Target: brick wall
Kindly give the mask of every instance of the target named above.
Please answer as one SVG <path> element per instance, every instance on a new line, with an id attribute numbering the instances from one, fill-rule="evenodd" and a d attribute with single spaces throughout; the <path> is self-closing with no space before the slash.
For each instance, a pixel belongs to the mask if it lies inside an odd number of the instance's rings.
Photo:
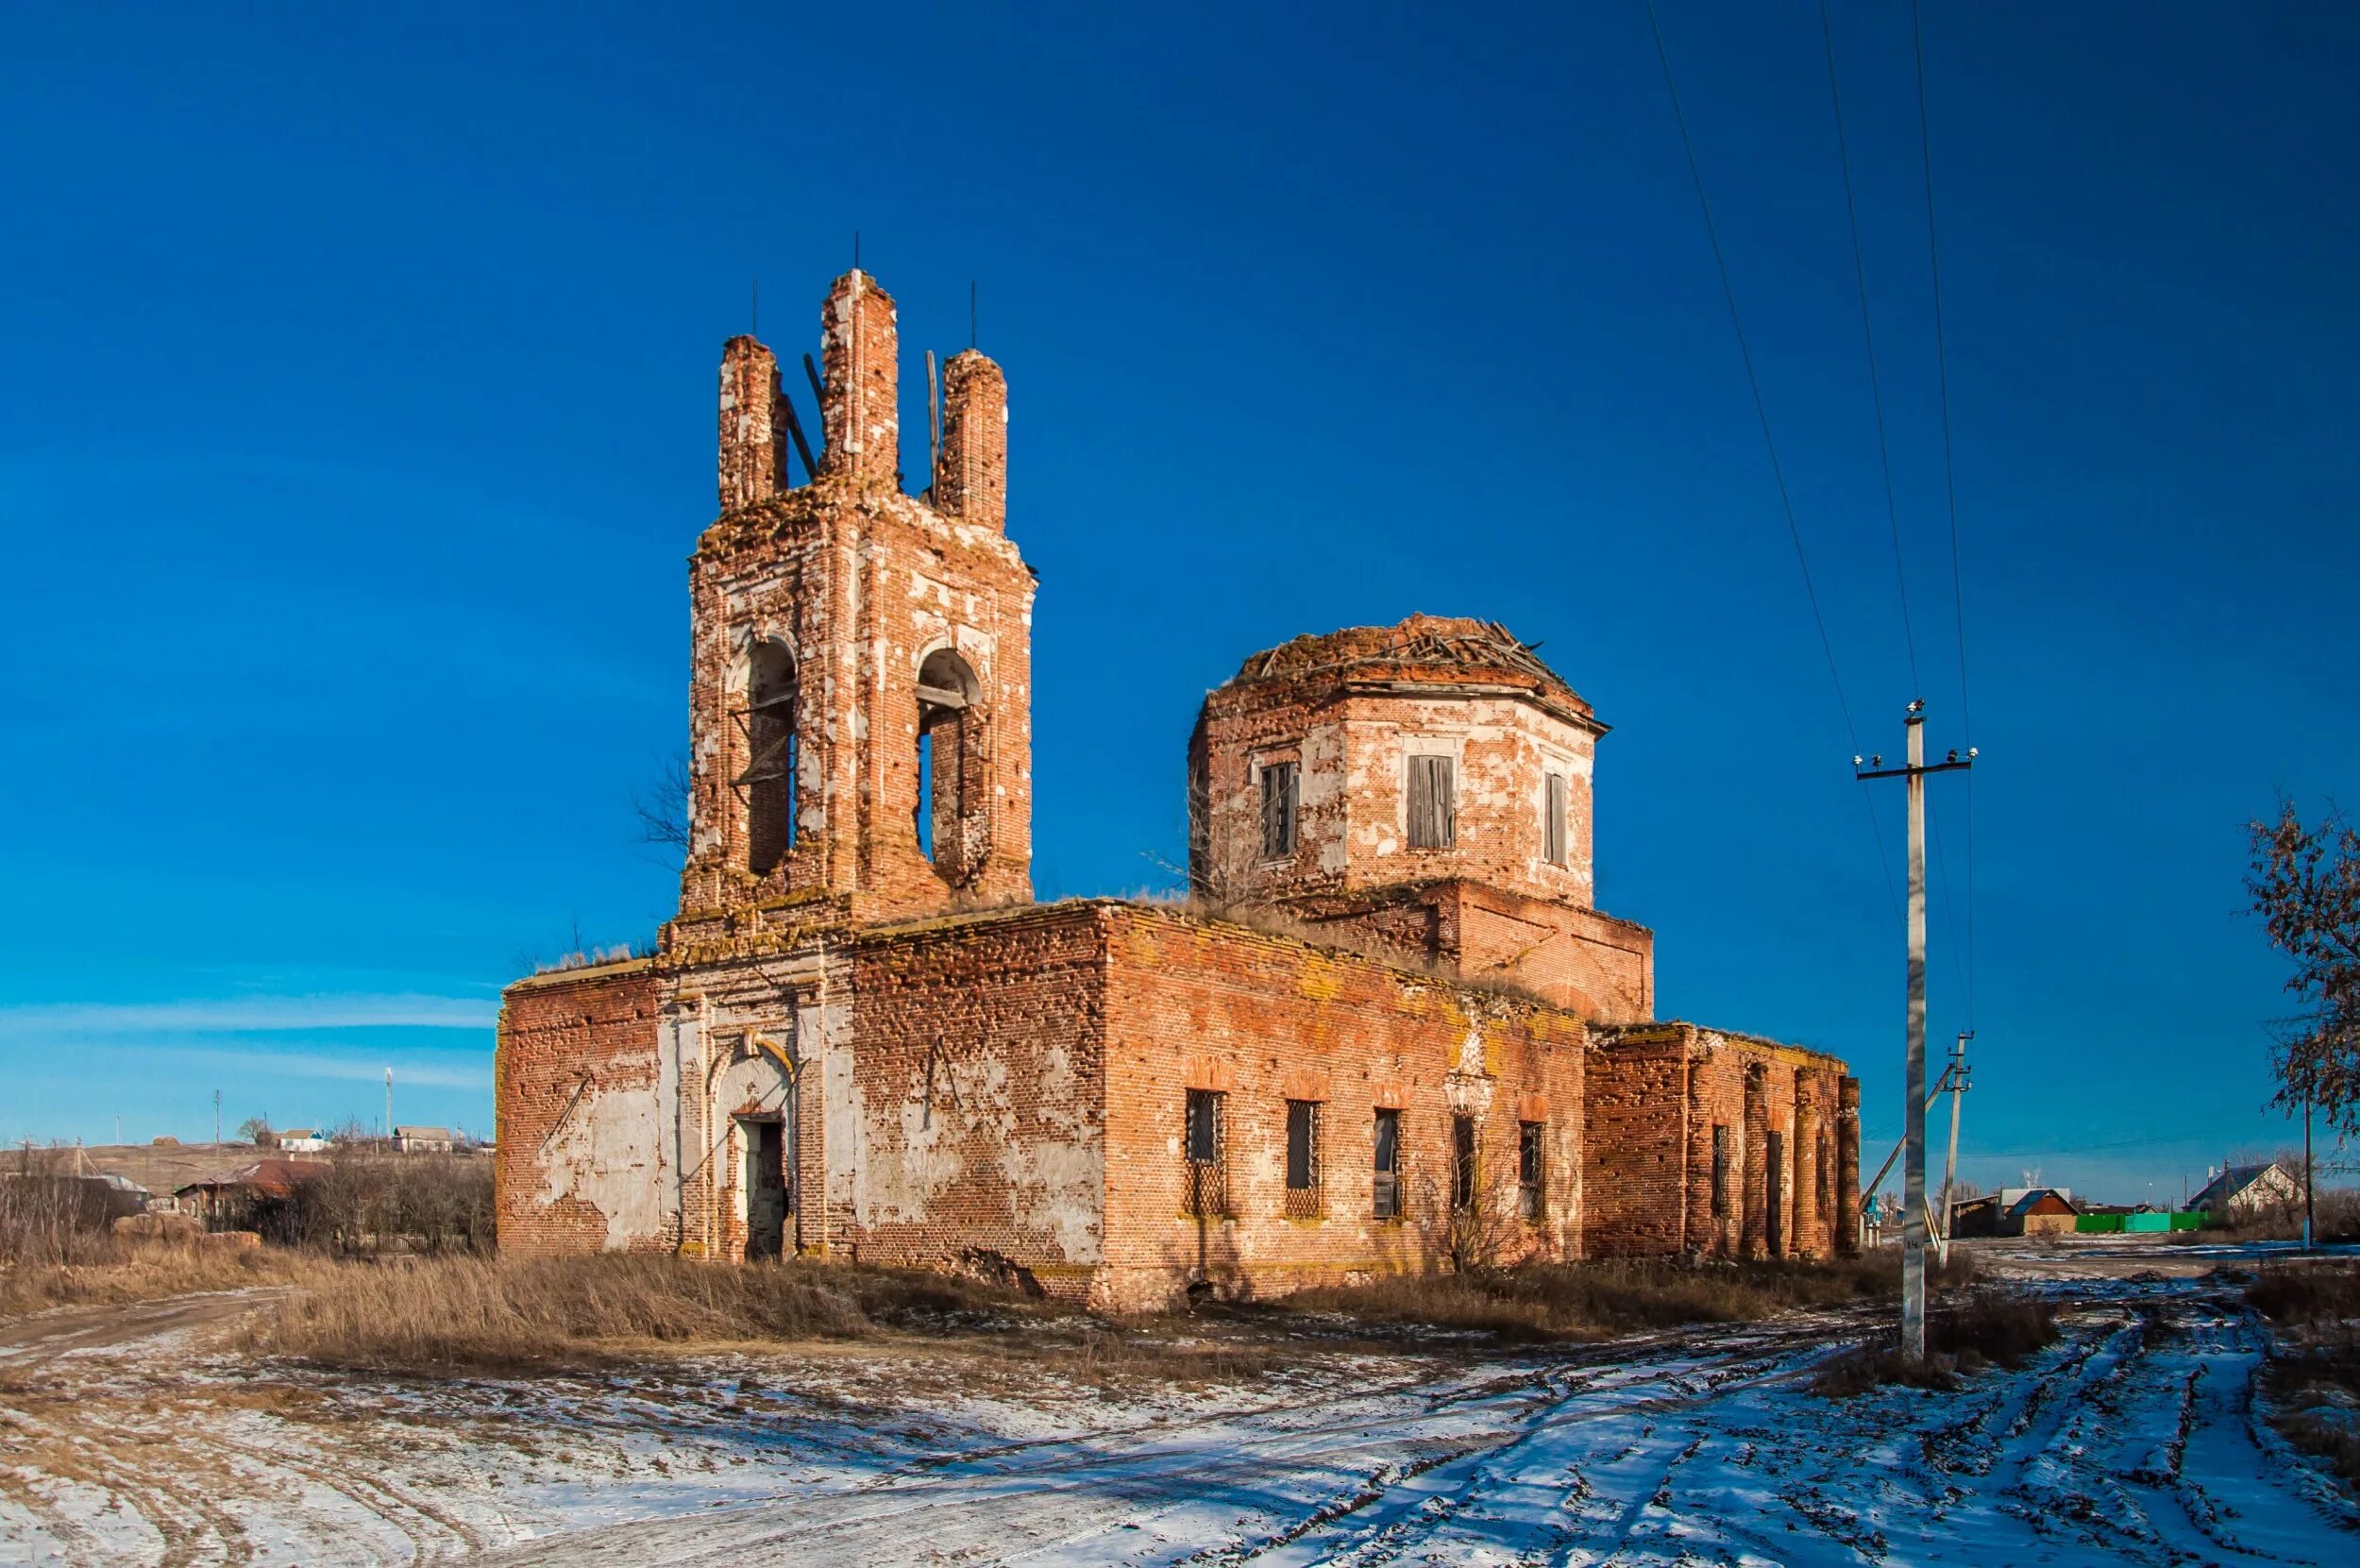
<path id="1" fill-rule="evenodd" d="M 666 1239 L 652 1221 L 669 1174 L 656 1116 L 658 977 L 644 960 L 632 964 L 522 981 L 510 988 L 501 1010 L 496 1052 L 496 1211 L 499 1245 L 508 1253 L 526 1256 L 658 1246 Z"/>
<path id="2" fill-rule="evenodd" d="M 890 297 L 857 271 L 837 281 L 824 310 L 826 382 L 819 477 L 797 488 L 780 487 L 770 397 L 777 368 L 769 350 L 750 338 L 732 339 L 723 355 L 720 458 L 724 514 L 700 538 L 691 562 L 690 851 L 683 868 L 681 911 L 665 941 L 673 956 L 714 956 L 751 937 L 1030 898 L 1030 621 L 1036 582 L 1004 531 L 1006 384 L 996 364 L 970 349 L 951 361 L 954 434 L 936 482 L 940 510 L 900 492 L 896 317 Z M 755 752 L 752 668 L 766 659 L 788 671 L 794 747 Z M 787 832 L 754 833 L 751 773 L 781 766 L 792 754 L 792 845 L 775 865 L 756 851 Z M 943 809 L 925 812 L 935 851 L 930 860 L 919 835 L 920 719 L 929 713 Z M 920 703 L 921 673 L 964 694 L 955 714 Z"/>
<path id="3" fill-rule="evenodd" d="M 948 920 L 931 928 L 881 928 L 864 934 L 849 952 L 853 1003 L 847 1116 L 826 1125 L 830 1247 L 866 1260 L 922 1265 L 956 1262 L 961 1254 L 989 1253 L 1024 1270 L 1052 1293 L 1085 1295 L 1103 1251 L 1104 933 L 1089 905 L 1054 905 L 1024 912 Z"/>
<path id="4" fill-rule="evenodd" d="M 1449 1252 L 1453 1116 L 1470 1116 L 1479 1132 L 1481 1241 L 1508 1257 L 1532 1252 L 1564 1256 L 1578 1235 L 1583 1176 L 1581 1020 L 1553 1008 L 1456 986 L 1249 929 L 1117 904 L 1102 911 L 1108 929 L 1106 1302 L 1125 1306 L 1160 1305 L 1199 1278 L 1228 1295 L 1268 1294 L 1313 1283 L 1433 1267 Z M 1221 1094 L 1222 1213 L 1191 1215 L 1182 1134 L 1190 1088 Z M 1310 1101 L 1322 1108 L 1317 1212 L 1290 1215 L 1285 1177 L 1288 1101 Z M 1399 1222 L 1374 1218 L 1374 1136 L 1379 1107 L 1400 1111 L 1406 1209 Z M 1545 1124 L 1544 1209 L 1537 1225 L 1515 1217 L 1519 1122 Z"/>
<path id="5" fill-rule="evenodd" d="M 1586 1075 L 1585 1126 L 1593 1158 L 1588 1185 L 1583 1252 L 1592 1256 L 1677 1254 L 1688 1249 L 1694 1222 L 1694 1149 L 1689 1127 L 1689 1075 L 1693 1031 L 1681 1024 L 1599 1037 L 1589 1054 Z"/>
<path id="6" fill-rule="evenodd" d="M 1592 1147 L 1597 1151 L 1586 1247 L 1595 1255 L 1674 1250 L 1721 1256 L 1770 1256 L 1775 1233 L 1778 1256 L 1826 1256 L 1845 1250 L 1857 1204 L 1845 1165 L 1846 1123 L 1821 1109 L 1837 1105 L 1850 1081 L 1833 1057 L 1790 1046 L 1677 1022 L 1597 1030 L 1591 1057 L 1589 1120 Z M 1674 1172 L 1662 1172 L 1655 1152 L 1680 1149 Z M 1773 1134 L 1782 1152 L 1774 1184 L 1771 1160 Z M 1726 1178 L 1715 1184 L 1716 1147 L 1726 1158 Z M 1770 1213 L 1773 1191 L 1779 1199 L 1777 1223 Z M 1848 1134 L 1857 1145 L 1856 1116 Z"/>
<path id="7" fill-rule="evenodd" d="M 1249 659 L 1237 677 L 1206 697 L 1190 748 L 1191 867 L 1201 885 L 1281 898 L 1456 877 L 1587 908 L 1593 900 L 1591 774 L 1599 725 L 1584 701 L 1505 635 L 1478 622 L 1417 615 L 1396 627 L 1357 629 L 1297 641 Z M 1456 831 L 1448 848 L 1412 847 L 1408 822 L 1408 758 L 1446 755 L 1455 768 Z M 1262 853 L 1260 771 L 1268 763 L 1296 762 L 1301 801 L 1299 844 L 1292 854 L 1273 860 Z M 1561 777 L 1565 792 L 1563 864 L 1548 859 L 1545 826 L 1548 774 Z"/>

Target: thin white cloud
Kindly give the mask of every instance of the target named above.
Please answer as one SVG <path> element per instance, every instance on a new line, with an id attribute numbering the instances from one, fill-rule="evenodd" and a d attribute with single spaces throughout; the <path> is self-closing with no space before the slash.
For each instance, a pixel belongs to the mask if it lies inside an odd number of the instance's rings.
<path id="1" fill-rule="evenodd" d="M 0 1006 L 0 1039 L 243 1033 L 377 1027 L 489 1029 L 497 1022 L 497 1003 L 491 999 L 412 993 L 383 994 L 335 993 L 313 995 L 260 995 L 143 1003 L 42 1003 Z"/>
<path id="2" fill-rule="evenodd" d="M 247 1074 L 260 1078 L 289 1077 L 381 1084 L 388 1065 L 393 1068 L 396 1087 L 431 1087 L 481 1090 L 492 1086 L 488 1064 L 478 1068 L 425 1063 L 397 1054 L 392 1060 L 328 1056 L 310 1052 L 294 1053 L 243 1052 L 204 1048 L 132 1047 L 129 1052 L 145 1061 Z"/>

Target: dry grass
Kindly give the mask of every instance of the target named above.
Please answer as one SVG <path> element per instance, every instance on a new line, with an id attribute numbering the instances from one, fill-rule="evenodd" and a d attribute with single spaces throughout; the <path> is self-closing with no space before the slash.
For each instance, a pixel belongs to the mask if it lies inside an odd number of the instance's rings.
<path id="1" fill-rule="evenodd" d="M 2244 1293 L 2246 1300 L 2279 1329 L 2264 1381 L 2273 1408 L 2272 1424 L 2296 1448 L 2318 1457 L 2350 1487 L 2360 1491 L 2360 1425 L 2352 1417 L 2360 1406 L 2360 1263 L 2318 1260 L 2266 1266 Z"/>
<path id="2" fill-rule="evenodd" d="M 2053 1307 L 2044 1297 L 2022 1291 L 1981 1288 L 1929 1311 L 1926 1358 L 1910 1361 L 1891 1343 L 1859 1344 L 1823 1361 L 1812 1383 L 1813 1391 L 1833 1398 L 1850 1398 L 1882 1386 L 1897 1385 L 1943 1391 L 1958 1388 L 1960 1374 L 1972 1374 L 1993 1364 L 2014 1370 L 2059 1338 Z"/>
<path id="3" fill-rule="evenodd" d="M 94 1184 L 66 1176 L 37 1172 L 0 1179 L 0 1319 L 67 1306 L 128 1303 L 198 1291 L 227 1290 L 291 1280 L 303 1267 L 297 1259 L 201 1240 L 172 1241 L 121 1238 L 110 1229 L 107 1206 Z"/>
<path id="4" fill-rule="evenodd" d="M 2244 1293 L 2247 1303 L 2281 1325 L 2305 1325 L 2336 1323 L 2360 1316 L 2360 1263 L 2319 1260 L 2316 1261 L 2274 1263 L 2263 1267 Z"/>
<path id="5" fill-rule="evenodd" d="M 802 1262 L 723 1267 L 662 1256 L 605 1255 L 588 1257 L 503 1260 L 451 1256 L 331 1265 L 304 1290 L 254 1320 L 242 1336 L 246 1350 L 324 1365 L 418 1374 L 518 1374 L 604 1366 L 713 1353 L 855 1340 L 952 1357 L 974 1376 L 1015 1383 L 1049 1373 L 1093 1385 L 1140 1381 L 1215 1383 L 1257 1375 L 1297 1353 L 1234 1333 L 1167 1319 L 1110 1322 L 1009 1290 L 935 1273 Z"/>
<path id="6" fill-rule="evenodd" d="M 1111 1320 L 972 1280 L 921 1272 L 805 1262 L 726 1268 L 665 1256 L 612 1255 L 580 1258 L 490 1260 L 461 1256 L 323 1266 L 300 1292 L 256 1319 L 244 1334 L 248 1350 L 327 1365 L 430 1374 L 581 1368 L 710 1352 L 832 1340 L 921 1345 L 1015 1378 L 1049 1373 L 1093 1384 L 1141 1380 L 1218 1383 L 1260 1375 L 1308 1355 L 1301 1330 L 1315 1314 L 1332 1350 L 1372 1330 L 1397 1342 L 1402 1326 L 1435 1326 L 1518 1341 L 1586 1340 L 1692 1323 L 1751 1321 L 1795 1308 L 1840 1306 L 1891 1292 L 1896 1273 L 1890 1263 L 1698 1265 L 1646 1261 L 1547 1266 L 1454 1275 L 1401 1277 L 1288 1298 L 1273 1309 Z"/>
<path id="7" fill-rule="evenodd" d="M 879 1330 L 869 1307 L 886 1315 L 918 1303 L 967 1306 L 972 1289 L 946 1279 L 902 1291 L 859 1279 L 864 1271 L 793 1266 L 716 1268 L 667 1256 L 612 1255 L 586 1257 L 507 1260 L 447 1257 L 349 1264 L 257 1323 L 246 1336 L 250 1348 L 330 1364 L 417 1371 L 524 1369 L 555 1365 L 587 1365 L 651 1348 L 862 1338 Z M 859 1283 L 873 1287 L 863 1302 Z"/>
<path id="8" fill-rule="evenodd" d="M 0 1264 L 0 1319 L 67 1306 L 127 1304 L 189 1293 L 300 1283 L 328 1272 L 328 1266 L 305 1256 L 268 1249 L 238 1249 L 216 1244 L 107 1239 L 104 1246 L 85 1250 L 75 1262 L 52 1264 Z"/>
<path id="9" fill-rule="evenodd" d="M 1898 1288 L 1897 1257 L 1872 1257 L 1826 1263 L 1702 1262 L 1642 1259 L 1541 1265 L 1445 1274 L 1387 1276 L 1360 1286 L 1315 1289 L 1284 1299 L 1290 1310 L 1337 1314 L 1363 1324 L 1415 1325 L 1476 1331 L 1518 1340 L 1584 1340 L 1698 1323 L 1750 1322 L 1800 1308 L 1825 1308 L 1891 1294 Z"/>

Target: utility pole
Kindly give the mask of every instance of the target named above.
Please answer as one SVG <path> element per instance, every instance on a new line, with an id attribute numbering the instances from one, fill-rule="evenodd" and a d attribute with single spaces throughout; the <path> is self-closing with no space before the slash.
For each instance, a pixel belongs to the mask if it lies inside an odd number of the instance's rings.
<path id="1" fill-rule="evenodd" d="M 1949 1140 L 1945 1177 L 1939 1199 L 1943 1204 L 1941 1233 L 1947 1240 L 1951 1235 L 1951 1213 L 1956 1201 L 1955 1179 L 1960 1126 L 1961 1096 L 1969 1086 L 1965 1052 L 1966 1042 L 1975 1037 L 1971 1030 L 1958 1033 L 1948 1071 L 1945 1075 L 1948 1082 L 1951 1101 Z"/>
<path id="2" fill-rule="evenodd" d="M 1924 762 L 1923 698 L 1911 701 L 1905 714 L 1906 763 L 1901 768 L 1883 768 L 1880 755 L 1867 761 L 1855 756 L 1856 776 L 1863 780 L 1902 776 L 1906 780 L 1908 811 L 1908 865 L 1905 1134 L 1905 1186 L 1903 1225 L 1903 1291 L 1900 1347 L 1905 1359 L 1921 1362 L 1925 1357 L 1927 1209 L 1925 1199 L 1925 1116 L 1926 935 L 1924 779 L 1930 773 L 1970 768 L 1977 750 L 1970 747 L 1964 760 L 1953 750 L 1945 762 L 1929 766 Z"/>
<path id="3" fill-rule="evenodd" d="M 384 1073 L 385 1090 L 384 1136 L 390 1143 L 394 1134 L 393 1110 L 393 1087 L 394 1074 L 393 1070 L 389 1065 Z"/>
<path id="4" fill-rule="evenodd" d="M 2307 1253 L 2313 1250 L 2314 1237 L 2312 1121 L 2312 1098 L 2307 1079 L 2304 1104 L 2304 1212 L 2302 1241 L 2303 1250 Z"/>
<path id="5" fill-rule="evenodd" d="M 215 1146 L 218 1148 L 223 1142 L 222 1126 L 222 1091 L 217 1088 L 212 1095 L 215 1112 L 216 1127 Z"/>

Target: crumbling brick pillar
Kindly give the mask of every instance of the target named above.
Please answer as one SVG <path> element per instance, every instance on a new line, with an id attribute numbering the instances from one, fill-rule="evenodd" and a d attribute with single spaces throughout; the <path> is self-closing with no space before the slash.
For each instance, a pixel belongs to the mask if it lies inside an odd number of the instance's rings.
<path id="1" fill-rule="evenodd" d="M 1728 1250 L 1726 1217 L 1715 1212 L 1712 1201 L 1712 1112 L 1703 1057 L 1694 1041 L 1694 1030 L 1686 1032 L 1683 1040 L 1683 1084 L 1685 1096 L 1686 1162 L 1684 1250 L 1691 1254 L 1725 1255 Z"/>
<path id="2" fill-rule="evenodd" d="M 851 479 L 863 487 L 899 486 L 898 336 L 896 309 L 892 298 L 868 275 L 856 269 L 838 279 L 830 292 L 823 310 L 824 392 L 821 410 L 827 447 L 820 467 L 823 475 Z"/>
<path id="3" fill-rule="evenodd" d="M 1818 1158 L 1821 1115 L 1819 1105 L 1821 1080 L 1816 1072 L 1798 1072 L 1796 1076 L 1792 1161 L 1795 1189 L 1791 1209 L 1790 1253 L 1801 1256 L 1823 1256 L 1827 1252 L 1818 1190 Z"/>
<path id="4" fill-rule="evenodd" d="M 1007 390 L 1004 375 L 994 362 L 972 348 L 953 356 L 945 367 L 942 446 L 933 485 L 936 509 L 983 527 L 1005 527 Z"/>
<path id="5" fill-rule="evenodd" d="M 720 511 L 725 514 L 768 499 L 779 488 L 781 472 L 774 416 L 779 392 L 777 361 L 771 351 L 750 335 L 733 337 L 725 344 L 719 373 L 718 419 L 718 498 Z"/>
<path id="6" fill-rule="evenodd" d="M 1743 1210 L 1739 1250 L 1745 1257 L 1762 1257 L 1768 1251 L 1768 1115 L 1765 1065 L 1757 1061 L 1745 1065 L 1743 1104 Z"/>
<path id="7" fill-rule="evenodd" d="M 1840 1256 L 1857 1256 L 1860 1237 L 1859 1218 L 1861 1200 L 1859 1081 L 1846 1075 L 1840 1083 L 1836 1138 L 1837 1192 L 1835 1245 Z"/>

